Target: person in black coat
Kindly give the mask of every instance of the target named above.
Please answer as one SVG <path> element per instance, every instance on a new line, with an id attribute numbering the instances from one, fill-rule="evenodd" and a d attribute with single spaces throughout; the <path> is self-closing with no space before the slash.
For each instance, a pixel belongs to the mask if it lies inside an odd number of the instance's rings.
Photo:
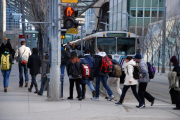
<path id="1" fill-rule="evenodd" d="M 173 89 L 175 88 L 171 88 L 170 92 L 172 103 L 172 104 L 176 104 L 176 108 L 173 108 L 173 110 L 180 110 L 180 91 L 177 91 Z M 180 77 L 180 67 L 177 59 L 176 56 L 172 56 L 172 58 L 170 60 L 171 64 L 174 66 L 173 71 L 177 72 L 177 76 Z M 180 84 L 180 79 L 179 82 Z"/>
<path id="2" fill-rule="evenodd" d="M 33 54 L 29 57 L 27 65 L 29 69 L 30 67 L 30 73 L 32 78 L 32 82 L 31 83 L 30 88 L 28 88 L 29 92 L 31 92 L 33 85 L 35 86 L 35 90 L 37 90 L 33 93 L 38 93 L 38 88 L 36 80 L 36 76 L 39 72 L 39 70 L 41 65 L 41 61 L 39 56 L 38 55 L 38 49 L 37 48 L 33 48 L 32 50 Z"/>
<path id="3" fill-rule="evenodd" d="M 13 50 L 11 45 L 11 41 L 12 40 L 8 39 L 6 45 L 4 46 L 10 50 L 10 54 L 12 54 Z"/>

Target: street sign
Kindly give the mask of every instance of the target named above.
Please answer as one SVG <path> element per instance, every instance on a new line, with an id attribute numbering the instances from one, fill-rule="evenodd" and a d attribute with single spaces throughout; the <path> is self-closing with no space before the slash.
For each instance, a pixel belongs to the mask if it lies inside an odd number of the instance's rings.
<path id="1" fill-rule="evenodd" d="M 70 28 L 68 32 L 67 30 L 66 33 L 71 34 L 78 34 L 78 29 L 76 28 Z"/>
<path id="2" fill-rule="evenodd" d="M 79 1 L 77 0 L 62 0 L 62 2 L 67 3 L 77 3 Z"/>

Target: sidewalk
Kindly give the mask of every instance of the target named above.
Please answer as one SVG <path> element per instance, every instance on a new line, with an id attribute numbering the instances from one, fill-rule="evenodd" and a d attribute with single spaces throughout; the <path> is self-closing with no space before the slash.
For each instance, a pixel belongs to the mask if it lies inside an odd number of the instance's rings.
<path id="1" fill-rule="evenodd" d="M 138 104 L 136 100 L 130 90 L 127 93 L 124 104 L 123 106 L 116 106 L 113 104 L 117 101 L 106 101 L 103 96 L 100 97 L 100 101 L 94 101 L 90 100 L 92 94 L 87 85 L 86 87 L 87 93 L 86 91 L 86 96 L 85 100 L 79 101 L 76 98 L 77 94 L 74 88 L 74 100 L 69 100 L 65 99 L 69 96 L 69 81 L 67 75 L 65 76 L 64 89 L 64 99 L 60 101 L 56 102 L 47 100 L 47 92 L 45 91 L 42 96 L 37 96 L 39 95 L 33 93 L 35 91 L 34 88 L 32 93 L 28 92 L 27 88 L 23 87 L 24 88 L 19 88 L 19 82 L 18 84 L 19 79 L 18 66 L 19 65 L 15 64 L 12 69 L 9 82 L 8 92 L 6 93 L 3 92 L 3 78 L 0 72 L 0 120 L 153 120 L 176 120 L 180 119 L 180 111 L 174 111 L 171 109 L 175 106 L 173 105 L 156 100 L 154 106 L 150 107 L 150 103 L 146 102 L 146 108 L 141 109 L 137 109 L 135 106 Z M 116 89 L 112 89 L 114 92 L 117 99 L 119 99 L 116 93 Z M 40 80 L 40 75 L 38 75 L 36 80 Z M 40 82 L 38 82 L 38 86 L 40 86 Z M 32 78 L 29 76 L 30 80 Z"/>

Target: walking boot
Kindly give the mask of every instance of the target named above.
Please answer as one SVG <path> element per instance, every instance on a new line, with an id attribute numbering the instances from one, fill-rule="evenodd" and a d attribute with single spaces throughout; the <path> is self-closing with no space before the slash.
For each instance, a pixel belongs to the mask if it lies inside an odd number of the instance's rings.
<path id="1" fill-rule="evenodd" d="M 33 87 L 34 86 L 30 86 L 30 88 L 28 88 L 28 91 L 31 92 Z"/>
<path id="2" fill-rule="evenodd" d="M 35 92 L 33 93 L 38 93 L 38 87 L 35 87 Z"/>
<path id="3" fill-rule="evenodd" d="M 96 93 L 95 89 L 93 92 L 92 90 L 92 97 L 95 97 Z"/>
<path id="4" fill-rule="evenodd" d="M 7 92 L 7 87 L 5 87 L 4 90 L 4 92 Z"/>
<path id="5" fill-rule="evenodd" d="M 28 87 L 28 81 L 25 82 L 25 87 Z"/>

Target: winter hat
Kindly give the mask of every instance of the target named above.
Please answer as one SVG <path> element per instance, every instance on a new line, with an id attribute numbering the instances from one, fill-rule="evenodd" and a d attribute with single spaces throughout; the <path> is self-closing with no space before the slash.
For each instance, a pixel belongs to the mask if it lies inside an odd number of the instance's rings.
<path id="1" fill-rule="evenodd" d="M 142 59 L 140 52 L 139 54 L 138 52 L 135 56 L 136 59 Z"/>
<path id="2" fill-rule="evenodd" d="M 171 57 L 170 62 L 177 63 L 178 63 L 178 61 L 176 57 L 177 56 L 172 56 L 172 59 Z"/>

